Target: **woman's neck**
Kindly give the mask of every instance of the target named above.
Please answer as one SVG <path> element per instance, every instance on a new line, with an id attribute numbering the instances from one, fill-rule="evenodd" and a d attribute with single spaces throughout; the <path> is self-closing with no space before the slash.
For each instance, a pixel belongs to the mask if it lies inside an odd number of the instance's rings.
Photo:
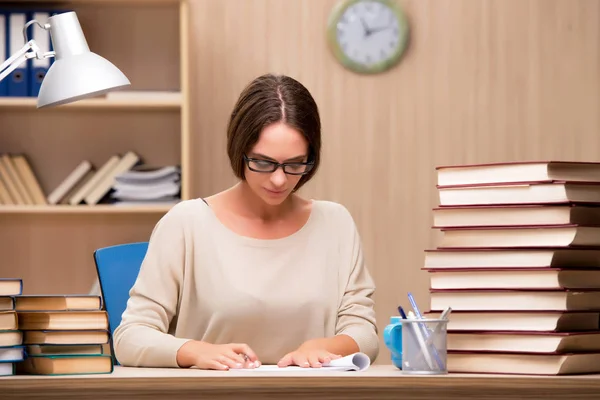
<path id="1" fill-rule="evenodd" d="M 255 194 L 245 181 L 242 181 L 231 188 L 230 193 L 233 206 L 241 216 L 253 219 L 259 219 L 265 222 L 278 220 L 284 218 L 294 210 L 296 201 L 293 194 L 289 196 L 279 205 L 271 205 L 267 204 L 259 197 Z"/>

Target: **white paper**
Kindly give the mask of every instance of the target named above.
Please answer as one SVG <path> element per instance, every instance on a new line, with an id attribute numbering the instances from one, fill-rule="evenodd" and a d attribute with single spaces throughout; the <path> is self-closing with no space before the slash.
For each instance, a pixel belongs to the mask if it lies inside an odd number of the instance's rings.
<path id="1" fill-rule="evenodd" d="M 280 367 L 276 365 L 261 365 L 259 368 L 243 369 L 240 371 L 276 372 L 290 372 L 305 371 L 316 372 L 321 371 L 325 372 L 330 371 L 363 371 L 370 367 L 370 359 L 366 354 L 359 352 L 337 359 L 333 360 L 329 363 L 319 368 L 308 368 L 296 366 Z"/>

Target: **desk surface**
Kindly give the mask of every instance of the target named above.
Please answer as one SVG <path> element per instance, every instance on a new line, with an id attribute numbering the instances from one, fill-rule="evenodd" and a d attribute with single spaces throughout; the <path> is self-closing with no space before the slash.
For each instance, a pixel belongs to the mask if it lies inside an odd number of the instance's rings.
<path id="1" fill-rule="evenodd" d="M 246 399 L 283 398 L 289 399 L 304 398 L 335 399 L 396 399 L 411 400 L 475 398 L 480 399 L 600 399 L 600 375 L 590 375 L 554 377 L 535 376 L 451 374 L 439 376 L 423 376 L 405 375 L 391 365 L 374 365 L 364 372 L 314 371 L 282 372 L 232 371 L 208 371 L 193 369 L 115 368 L 113 374 L 72 376 L 20 376 L 0 378 L 0 397 L 4 400 L 13 399 L 58 398 L 62 399 L 81 398 L 83 392 L 87 399 L 135 398 L 154 399 L 170 398 L 183 399 Z"/>

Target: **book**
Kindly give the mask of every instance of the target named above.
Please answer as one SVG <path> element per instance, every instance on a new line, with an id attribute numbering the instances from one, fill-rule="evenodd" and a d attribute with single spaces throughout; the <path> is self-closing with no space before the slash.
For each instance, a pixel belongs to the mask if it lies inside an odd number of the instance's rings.
<path id="1" fill-rule="evenodd" d="M 90 177 L 93 175 L 94 169 L 93 165 L 88 160 L 84 160 L 79 163 L 57 187 L 48 195 L 47 200 L 48 204 L 54 205 L 55 204 L 59 204 L 63 199 L 68 198 L 71 191 L 88 176 Z"/>
<path id="2" fill-rule="evenodd" d="M 23 339 L 22 340 L 24 345 L 82 345 L 105 344 L 109 342 L 110 335 L 108 330 L 82 329 L 49 330 L 40 329 L 42 330 L 26 330 L 22 332 Z"/>
<path id="3" fill-rule="evenodd" d="M 23 284 L 22 279 L 18 278 L 0 278 L 0 296 L 12 296 L 21 295 L 23 288 Z"/>
<path id="4" fill-rule="evenodd" d="M 12 345 L 10 346 L 0 347 L 0 363 L 9 362 L 14 363 L 22 361 L 25 359 L 26 355 L 24 346 L 18 345 Z"/>
<path id="5" fill-rule="evenodd" d="M 494 205 L 472 206 L 454 206 L 438 207 L 433 209 L 433 228 L 492 226 L 524 226 L 547 225 L 600 225 L 600 207 L 587 206 L 574 204 L 567 204 L 563 205 Z"/>
<path id="6" fill-rule="evenodd" d="M 476 205 L 545 204 L 591 203 L 600 205 L 600 184 L 596 183 L 555 182 L 551 183 L 529 182 L 531 183 L 462 187 L 438 187 L 439 206 L 472 206 Z"/>
<path id="7" fill-rule="evenodd" d="M 430 289 L 437 289 L 566 289 L 600 289 L 600 270 L 582 270 L 551 268 L 494 269 L 490 268 L 455 268 L 457 269 L 430 270 Z"/>
<path id="8" fill-rule="evenodd" d="M 18 312 L 19 329 L 24 330 L 103 330 L 108 329 L 108 317 L 106 311 L 33 311 L 29 312 Z"/>
<path id="9" fill-rule="evenodd" d="M 27 357 L 24 361 L 17 364 L 17 374 L 40 375 L 66 375 L 89 374 L 107 374 L 113 372 L 113 361 L 110 355 L 105 355 L 90 354 L 82 355 L 54 355 L 32 354 Z"/>
<path id="10" fill-rule="evenodd" d="M 600 226 L 583 226 L 571 224 L 572 225 L 536 226 L 516 227 L 512 226 L 494 227 L 475 227 L 445 228 L 441 229 L 442 237 L 438 248 L 470 248 L 474 247 L 487 248 L 504 248 L 508 247 L 515 248 L 556 247 L 575 247 L 579 246 L 600 247 Z"/>
<path id="11" fill-rule="evenodd" d="M 600 182 L 600 163 L 596 162 L 566 161 L 523 161 L 519 162 L 511 162 L 442 166 L 436 168 L 438 185 L 477 185 L 481 184 L 538 181 L 546 182 L 563 181 Z"/>
<path id="12" fill-rule="evenodd" d="M 515 249 L 511 248 L 497 249 L 480 248 L 460 249 L 450 248 L 442 249 L 438 248 L 425 250 L 424 268 L 429 269 L 462 268 L 472 267 L 477 268 L 545 268 L 551 267 L 570 268 L 600 268 L 600 249 L 578 248 Z"/>
<path id="13" fill-rule="evenodd" d="M 21 330 L 15 329 L 10 329 L 8 330 L 0 330 L 0 346 L 2 347 L 15 346 L 23 344 L 23 334 Z"/>
<path id="14" fill-rule="evenodd" d="M 21 295 L 15 297 L 15 309 L 18 311 L 74 311 L 78 310 L 82 311 L 99 310 L 102 308 L 102 300 L 100 296 L 96 295 Z"/>
<path id="15" fill-rule="evenodd" d="M 521 353 L 525 352 L 538 353 L 566 353 L 589 352 L 600 352 L 600 331 L 580 332 L 511 332 L 499 331 L 471 332 L 464 331 L 460 332 L 447 332 L 447 351 L 512 352 Z"/>
<path id="16" fill-rule="evenodd" d="M 16 311 L 0 311 L 0 331 L 10 330 L 14 330 L 18 329 L 18 320 Z"/>
<path id="17" fill-rule="evenodd" d="M 75 344 L 65 344 L 63 345 L 30 345 L 26 346 L 26 353 L 32 355 L 72 355 L 95 354 L 103 354 L 103 349 L 102 345 L 98 344 L 81 345 Z"/>
<path id="18" fill-rule="evenodd" d="M 572 310 L 593 311 L 600 311 L 600 290 L 523 290 L 511 289 L 479 290 L 447 289 L 439 290 L 430 288 L 430 310 L 441 311 L 449 307 L 453 310 L 477 310 L 484 311 L 499 310 L 532 311 L 536 310 L 543 311 L 568 311 Z"/>
<path id="19" fill-rule="evenodd" d="M 518 374 L 539 375 L 557 375 L 580 374 L 600 373 L 600 353 L 551 354 L 522 353 L 518 354 L 511 353 L 457 352 L 449 351 L 447 355 L 448 371 L 452 373 L 474 373 Z"/>
<path id="20" fill-rule="evenodd" d="M 596 331 L 600 330 L 600 312 L 586 311 L 556 311 L 534 310 L 507 311 L 469 310 L 456 310 L 451 313 L 447 327 L 447 332 L 464 331 L 518 331 L 563 332 Z M 442 311 L 428 311 L 423 314 L 428 318 L 439 318 Z"/>

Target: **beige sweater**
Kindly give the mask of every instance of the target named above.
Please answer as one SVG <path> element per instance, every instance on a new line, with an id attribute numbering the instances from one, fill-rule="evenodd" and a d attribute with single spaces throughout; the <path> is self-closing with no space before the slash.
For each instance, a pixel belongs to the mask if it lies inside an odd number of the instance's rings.
<path id="1" fill-rule="evenodd" d="M 378 341 L 373 300 L 374 284 L 364 264 L 359 236 L 352 217 L 344 207 L 333 202 L 315 201 L 308 221 L 298 232 L 280 239 L 264 240 L 238 235 L 221 223 L 211 209 L 199 198 L 178 203 L 161 219 L 152 232 L 147 253 L 120 324 L 114 334 L 115 353 L 120 363 L 126 366 L 161 367 L 177 367 L 176 352 L 187 341 L 193 339 L 215 344 L 246 343 L 255 351 L 263 364 L 275 364 L 287 353 L 294 350 L 306 340 L 343 334 L 349 335 L 356 341 L 360 349 L 374 361 L 378 353 Z"/>

